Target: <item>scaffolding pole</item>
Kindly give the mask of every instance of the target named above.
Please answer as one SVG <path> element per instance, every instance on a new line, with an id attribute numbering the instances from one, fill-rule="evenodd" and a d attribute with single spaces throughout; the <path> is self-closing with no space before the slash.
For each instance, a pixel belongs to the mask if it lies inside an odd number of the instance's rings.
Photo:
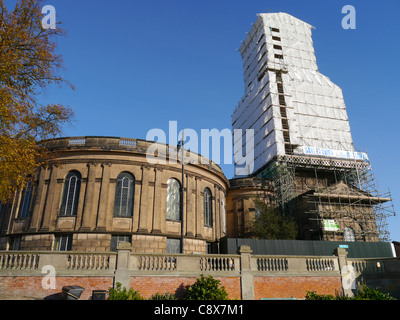
<path id="1" fill-rule="evenodd" d="M 384 194 L 380 192 L 369 162 L 365 160 L 351 160 L 295 155 L 277 156 L 270 165 L 256 175 L 273 181 L 275 198 L 275 203 L 282 213 L 286 215 L 293 215 L 296 209 L 296 202 L 301 198 L 307 201 L 311 206 L 307 213 L 311 221 L 316 221 L 320 235 L 323 227 L 323 220 L 328 219 L 338 220 L 341 230 L 333 233 L 328 237 L 329 231 L 319 238 L 329 238 L 344 237 L 344 228 L 350 228 L 350 225 L 357 226 L 353 228 L 355 239 L 363 241 L 391 241 L 388 227 L 387 218 L 395 215 L 394 207 L 391 198 L 390 190 Z M 299 172 L 306 172 L 310 174 L 309 178 L 314 179 L 316 184 L 311 190 L 314 194 L 305 194 L 298 187 Z M 337 185 L 341 182 L 347 187 L 344 194 L 332 193 L 330 187 Z M 323 179 L 318 176 L 325 176 L 326 182 L 322 183 Z"/>

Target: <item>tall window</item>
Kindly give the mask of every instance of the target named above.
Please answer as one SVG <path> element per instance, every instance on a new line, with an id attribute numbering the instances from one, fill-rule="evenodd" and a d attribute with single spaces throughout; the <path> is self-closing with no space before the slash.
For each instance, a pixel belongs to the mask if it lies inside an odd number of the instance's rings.
<path id="1" fill-rule="evenodd" d="M 210 189 L 206 188 L 205 187 L 204 194 L 204 225 L 207 226 L 212 227 L 212 197 Z"/>
<path id="2" fill-rule="evenodd" d="M 16 237 L 12 237 L 11 240 L 10 250 L 15 251 L 17 251 L 21 249 L 21 247 L 22 237 L 20 236 L 14 236 Z"/>
<path id="3" fill-rule="evenodd" d="M 32 183 L 33 182 L 29 181 L 26 186 L 22 193 L 22 194 L 19 211 L 18 216 L 18 218 L 27 218 L 29 214 L 29 210 L 32 196 Z"/>
<path id="4" fill-rule="evenodd" d="M 167 238 L 166 249 L 166 253 L 180 253 L 181 251 L 181 244 L 180 239 L 171 238 Z"/>
<path id="5" fill-rule="evenodd" d="M 175 179 L 169 179 L 167 183 L 167 189 L 166 210 L 166 219 L 168 220 L 172 220 L 179 221 L 180 219 L 180 183 Z"/>
<path id="6" fill-rule="evenodd" d="M 67 174 L 65 179 L 64 186 L 62 201 L 60 211 L 60 215 L 65 216 L 72 216 L 77 214 L 77 210 L 79 199 L 80 188 L 81 180 L 81 174 L 76 171 L 72 171 Z"/>
<path id="7" fill-rule="evenodd" d="M 114 216 L 129 217 L 133 216 L 134 191 L 135 184 L 135 180 L 133 175 L 127 172 L 123 172 L 118 175 L 117 179 L 115 195 L 114 208 Z"/>
<path id="8" fill-rule="evenodd" d="M 112 235 L 111 239 L 110 248 L 111 251 L 117 251 L 118 244 L 121 242 L 127 242 L 132 243 L 132 237 L 129 235 Z"/>
<path id="9" fill-rule="evenodd" d="M 58 235 L 60 236 L 56 236 L 53 250 L 56 251 L 70 251 L 72 247 L 72 235 Z"/>
<path id="10" fill-rule="evenodd" d="M 346 241 L 355 242 L 356 240 L 355 233 L 353 229 L 349 227 L 345 227 L 344 230 L 344 240 Z"/>

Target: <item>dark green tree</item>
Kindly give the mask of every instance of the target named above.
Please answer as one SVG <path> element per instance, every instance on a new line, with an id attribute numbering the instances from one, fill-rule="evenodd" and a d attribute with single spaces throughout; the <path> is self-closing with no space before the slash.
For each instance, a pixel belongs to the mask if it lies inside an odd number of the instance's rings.
<path id="1" fill-rule="evenodd" d="M 204 277 L 202 274 L 196 281 L 193 285 L 189 286 L 186 290 L 184 298 L 186 300 L 228 300 L 228 294 L 223 286 L 220 285 L 220 281 L 216 279 L 209 275 L 210 276 Z"/>
<path id="2" fill-rule="evenodd" d="M 256 238 L 265 239 L 296 239 L 298 227 L 293 217 L 288 217 L 282 214 L 275 208 L 259 200 L 255 200 L 256 212 L 254 220 L 252 224 L 251 231 L 252 236 Z"/>

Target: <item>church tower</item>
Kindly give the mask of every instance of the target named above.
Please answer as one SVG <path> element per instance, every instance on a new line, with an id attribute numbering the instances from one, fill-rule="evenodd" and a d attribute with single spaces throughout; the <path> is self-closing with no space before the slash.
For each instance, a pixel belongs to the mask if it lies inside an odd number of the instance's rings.
<path id="1" fill-rule="evenodd" d="M 245 172 L 247 177 L 265 178 L 273 183 L 275 203 L 284 215 L 293 215 L 298 222 L 300 237 L 308 240 L 369 241 L 389 240 L 386 221 L 388 205 L 391 200 L 390 194 L 382 195 L 377 189 L 367 154 L 355 150 L 344 100 L 341 88 L 335 84 L 325 75 L 319 72 L 312 40 L 312 26 L 286 13 L 267 13 L 260 14 L 240 47 L 240 53 L 243 61 L 244 93 L 232 115 L 232 129 L 241 129 L 243 137 L 234 136 L 235 144 L 239 138 L 246 142 L 245 131 L 252 128 L 254 135 L 254 168 L 244 168 L 235 163 L 235 172 Z M 235 159 L 240 158 L 240 154 L 234 154 Z M 252 147 L 246 144 L 246 152 Z"/>
<path id="2" fill-rule="evenodd" d="M 244 86 L 244 94 L 232 116 L 232 123 L 233 129 L 254 129 L 254 172 L 260 170 L 277 156 L 296 154 L 330 155 L 340 158 L 352 158 L 366 156 L 359 153 L 355 154 L 346 108 L 343 97 L 342 90 L 327 77 L 319 72 L 316 60 L 311 33 L 312 26 L 286 13 L 267 13 L 258 15 L 257 19 L 240 48 L 243 64 Z"/>

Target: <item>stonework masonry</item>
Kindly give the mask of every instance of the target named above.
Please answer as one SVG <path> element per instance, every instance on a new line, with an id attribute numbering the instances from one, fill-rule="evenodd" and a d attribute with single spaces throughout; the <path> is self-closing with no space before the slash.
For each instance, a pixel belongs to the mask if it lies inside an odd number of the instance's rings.
<path id="1" fill-rule="evenodd" d="M 313 277 L 255 277 L 254 280 L 255 300 L 265 297 L 273 298 L 290 297 L 298 298 L 299 299 L 304 298 L 304 293 L 308 291 L 315 291 L 321 294 L 333 295 L 340 294 L 342 289 L 340 277 L 325 277 L 321 278 Z"/>
<path id="2" fill-rule="evenodd" d="M 129 243 L 121 242 L 117 252 L 64 252 L 6 251 L 0 252 L 0 295 L 27 297 L 41 299 L 60 293 L 63 286 L 78 285 L 85 288 L 81 300 L 91 299 L 92 290 L 107 290 L 119 281 L 123 287 L 136 289 L 146 299 L 157 293 L 171 293 L 181 298 L 186 287 L 194 283 L 201 274 L 214 276 L 225 287 L 230 299 L 257 300 L 265 298 L 287 298 L 304 299 L 308 290 L 322 294 L 343 294 L 352 295 L 354 291 L 349 285 L 347 279 L 353 279 L 357 285 L 362 283 L 383 289 L 395 297 L 400 298 L 400 262 L 399 258 L 375 259 L 348 259 L 346 249 L 338 249 L 337 256 L 322 257 L 312 256 L 275 256 L 253 255 L 250 247 L 242 245 L 237 255 L 199 254 L 165 254 L 135 253 Z M 54 287 L 50 289 L 49 266 L 54 268 Z M 354 270 L 353 274 L 349 275 L 349 270 Z"/>
<path id="3" fill-rule="evenodd" d="M 153 143 L 144 140 L 107 137 L 83 137 L 79 138 L 61 138 L 43 142 L 47 149 L 55 154 L 54 158 L 48 161 L 47 166 L 40 167 L 33 178 L 30 205 L 26 213 L 20 204 L 24 199 L 24 191 L 18 192 L 13 202 L 0 208 L 0 250 L 44 250 L 111 251 L 112 241 L 129 240 L 134 251 L 149 253 L 167 253 L 167 241 L 181 239 L 182 215 L 179 211 L 172 219 L 166 215 L 169 206 L 177 212 L 180 199 L 176 194 L 169 194 L 169 181 L 173 180 L 180 184 L 182 179 L 181 164 L 172 156 L 167 157 L 166 162 L 152 164 L 148 159 L 148 149 Z M 216 164 L 201 156 L 188 151 L 185 156 L 198 161 L 185 165 L 183 205 L 184 231 L 184 253 L 197 252 L 206 253 L 211 244 L 226 235 L 225 212 L 225 200 L 229 183 L 222 171 Z M 207 208 L 211 221 L 205 221 L 205 206 L 204 193 L 206 189 L 211 195 Z M 130 186 L 121 186 L 119 178 L 121 174 L 129 176 L 133 181 Z M 127 197 L 128 187 L 133 189 L 131 196 Z M 174 147 L 163 145 L 166 150 Z"/>
<path id="4" fill-rule="evenodd" d="M 169 158 L 166 163 L 150 164 L 147 157 L 151 142 L 135 139 L 104 137 L 84 137 L 79 138 L 61 138 L 47 141 L 43 144 L 56 155 L 46 166 L 40 167 L 32 179 L 32 188 L 30 192 L 30 206 L 21 205 L 27 198 L 25 189 L 17 192 L 12 203 L 0 206 L 0 250 L 65 250 L 99 252 L 115 250 L 118 241 L 130 241 L 134 252 L 151 253 L 180 252 L 182 233 L 182 215 L 180 211 L 180 190 L 172 194 L 168 183 L 173 180 L 179 185 L 182 178 L 182 167 L 176 158 Z M 187 153 L 190 159 L 198 158 L 197 163 L 186 163 L 183 193 L 183 253 L 219 253 L 218 244 L 222 238 L 251 237 L 251 228 L 256 212 L 255 198 L 269 205 L 280 206 L 284 199 L 290 205 L 298 226 L 298 238 L 305 240 L 346 240 L 346 229 L 354 232 L 354 241 L 379 241 L 373 206 L 391 199 L 373 197 L 341 181 L 336 181 L 334 172 L 319 172 L 315 177 L 308 171 L 297 170 L 291 187 L 289 182 L 283 187 L 294 192 L 282 195 L 275 179 L 260 177 L 243 177 L 228 180 L 216 164 L 197 154 Z M 338 231 L 325 231 L 323 225 L 324 218 L 338 221 Z M 132 178 L 131 186 L 122 187 L 121 174 Z M 210 192 L 209 203 L 205 204 L 205 192 Z M 76 175 L 76 185 L 72 183 L 71 172 Z M 168 214 L 172 209 L 177 214 L 171 218 Z M 124 211 L 118 205 L 123 206 Z"/>

